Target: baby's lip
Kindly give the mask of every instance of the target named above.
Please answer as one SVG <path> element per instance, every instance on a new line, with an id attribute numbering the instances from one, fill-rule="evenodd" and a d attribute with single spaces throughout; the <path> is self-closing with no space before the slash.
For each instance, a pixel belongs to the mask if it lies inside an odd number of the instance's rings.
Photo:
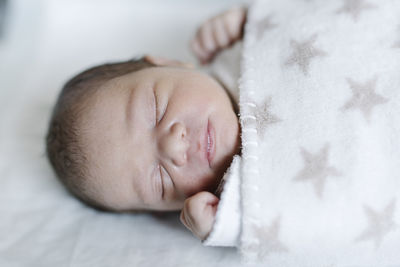
<path id="1" fill-rule="evenodd" d="M 205 138 L 205 143 L 204 150 L 205 156 L 208 162 L 210 168 L 212 168 L 212 165 L 215 154 L 215 130 L 211 123 L 209 119 L 208 118 L 207 124 Z"/>

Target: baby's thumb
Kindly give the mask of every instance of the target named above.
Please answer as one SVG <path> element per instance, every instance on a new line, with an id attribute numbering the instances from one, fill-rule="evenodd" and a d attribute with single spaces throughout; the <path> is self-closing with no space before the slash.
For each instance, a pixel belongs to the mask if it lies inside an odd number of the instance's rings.
<path id="1" fill-rule="evenodd" d="M 204 207 L 207 206 L 212 206 L 212 207 L 216 206 L 219 202 L 219 198 L 213 194 L 209 192 L 205 191 L 201 192 L 200 192 L 195 195 L 196 196 L 195 201 L 199 203 L 200 205 Z"/>

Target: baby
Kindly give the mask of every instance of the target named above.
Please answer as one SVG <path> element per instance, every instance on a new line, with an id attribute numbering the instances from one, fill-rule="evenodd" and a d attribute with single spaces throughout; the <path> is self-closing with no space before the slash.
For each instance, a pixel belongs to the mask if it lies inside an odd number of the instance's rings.
<path id="1" fill-rule="evenodd" d="M 219 199 L 213 194 L 230 164 L 234 155 L 240 153 L 240 127 L 232 96 L 217 79 L 194 68 L 190 65 L 182 62 L 153 56 L 146 56 L 141 59 L 118 63 L 101 65 L 82 72 L 66 83 L 53 110 L 46 141 L 48 158 L 58 177 L 71 193 L 85 203 L 100 209 L 115 211 L 152 210 L 165 211 L 182 210 L 180 219 L 197 237 L 204 240 L 211 231 Z M 200 27 L 192 44 L 193 51 L 202 64 L 210 63 L 218 52 L 241 39 L 247 11 L 244 7 L 231 9 L 209 20 Z"/>

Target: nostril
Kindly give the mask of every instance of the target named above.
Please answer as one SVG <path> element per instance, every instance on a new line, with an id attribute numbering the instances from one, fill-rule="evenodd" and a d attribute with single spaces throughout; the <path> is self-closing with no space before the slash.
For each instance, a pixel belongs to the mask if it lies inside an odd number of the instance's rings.
<path id="1" fill-rule="evenodd" d="M 185 127 L 182 131 L 181 136 L 182 139 L 186 137 L 186 131 Z"/>

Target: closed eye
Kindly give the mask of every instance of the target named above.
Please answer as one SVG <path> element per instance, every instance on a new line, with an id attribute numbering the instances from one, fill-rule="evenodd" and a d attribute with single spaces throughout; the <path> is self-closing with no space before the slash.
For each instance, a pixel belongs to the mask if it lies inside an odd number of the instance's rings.
<path id="1" fill-rule="evenodd" d="M 174 188 L 175 186 L 174 182 L 171 176 L 167 170 L 166 168 L 162 167 L 163 170 L 165 175 L 164 176 L 165 180 L 166 179 L 168 178 L 171 182 Z"/>
<path id="2" fill-rule="evenodd" d="M 153 90 L 154 101 L 155 105 L 155 114 L 154 119 L 155 117 L 155 123 L 153 124 L 157 125 L 158 123 L 158 100 L 155 90 Z"/>
<path id="3" fill-rule="evenodd" d="M 173 180 L 168 172 L 164 167 L 160 165 L 160 176 L 162 177 L 163 187 L 163 198 L 164 196 L 164 191 L 166 195 L 167 189 L 166 182 L 167 180 L 165 179 L 170 179 L 168 180 L 172 182 L 173 189 L 175 186 Z"/>
<path id="4" fill-rule="evenodd" d="M 159 96 L 156 91 L 155 89 L 154 91 L 155 105 L 155 109 L 156 117 L 155 115 L 156 121 L 156 125 L 163 119 L 166 112 L 166 110 L 168 106 L 168 101 L 166 104 L 162 112 L 162 117 L 161 114 L 160 109 L 159 107 L 161 103 L 160 102 Z"/>
<path id="5" fill-rule="evenodd" d="M 161 198 L 164 199 L 165 188 L 164 187 L 164 179 L 162 173 L 162 169 L 160 165 L 158 165 L 158 168 L 157 166 L 159 173 L 161 185 Z"/>

